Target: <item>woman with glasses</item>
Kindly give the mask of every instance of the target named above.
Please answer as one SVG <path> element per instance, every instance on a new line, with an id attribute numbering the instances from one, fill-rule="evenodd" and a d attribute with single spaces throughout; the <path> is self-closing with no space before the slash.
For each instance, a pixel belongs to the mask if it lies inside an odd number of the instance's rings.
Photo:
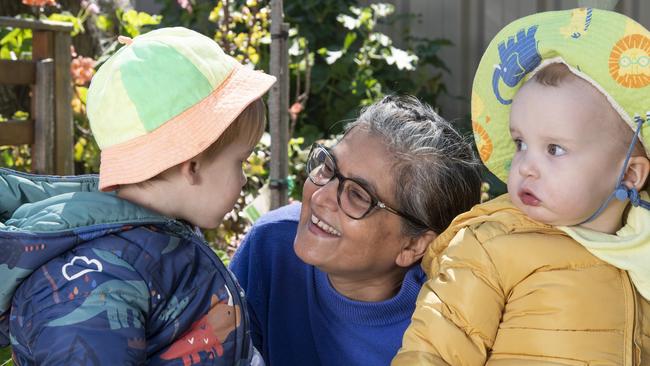
<path id="1" fill-rule="evenodd" d="M 455 217 L 480 201 L 480 180 L 477 163 L 470 146 L 459 133 L 428 106 L 411 97 L 390 96 L 366 108 L 357 120 L 347 125 L 342 139 L 331 149 L 318 144 L 313 146 L 306 165 L 308 177 L 303 189 L 302 203 L 289 205 L 274 211 L 257 221 L 240 247 L 230 266 L 246 293 L 250 310 L 254 343 L 270 366 L 306 365 L 310 366 L 387 365 L 400 347 L 402 336 L 414 311 L 416 298 L 425 277 L 418 264 L 428 245 Z"/>

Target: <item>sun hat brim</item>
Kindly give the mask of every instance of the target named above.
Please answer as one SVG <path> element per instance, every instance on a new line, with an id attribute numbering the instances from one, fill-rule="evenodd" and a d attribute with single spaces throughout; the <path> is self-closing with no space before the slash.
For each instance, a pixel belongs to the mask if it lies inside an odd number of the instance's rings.
<path id="1" fill-rule="evenodd" d="M 119 144 L 104 148 L 101 153 L 99 184 L 100 191 L 113 191 L 120 185 L 139 183 L 151 178 L 176 165 L 195 157 L 213 144 L 230 125 L 251 103 L 264 95 L 276 81 L 276 77 L 237 64 L 231 73 L 223 83 L 209 95 L 198 103 L 179 114 L 150 133 Z"/>

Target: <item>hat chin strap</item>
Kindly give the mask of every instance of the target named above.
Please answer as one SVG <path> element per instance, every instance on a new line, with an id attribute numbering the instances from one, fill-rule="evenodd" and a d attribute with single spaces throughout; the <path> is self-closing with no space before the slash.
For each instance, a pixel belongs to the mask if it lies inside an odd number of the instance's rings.
<path id="1" fill-rule="evenodd" d="M 609 204 L 611 200 L 615 198 L 620 201 L 624 202 L 628 199 L 634 208 L 638 206 L 650 210 L 650 202 L 641 199 L 638 191 L 635 187 L 630 189 L 623 185 L 622 183 L 624 175 L 637 140 L 643 123 L 647 121 L 650 123 L 650 111 L 647 112 L 645 121 L 641 116 L 635 116 L 635 120 L 637 123 L 637 128 L 630 144 L 622 170 L 617 181 L 617 184 L 615 189 L 598 209 L 587 219 L 579 224 L 579 225 L 587 223 L 593 220 L 600 215 Z"/>

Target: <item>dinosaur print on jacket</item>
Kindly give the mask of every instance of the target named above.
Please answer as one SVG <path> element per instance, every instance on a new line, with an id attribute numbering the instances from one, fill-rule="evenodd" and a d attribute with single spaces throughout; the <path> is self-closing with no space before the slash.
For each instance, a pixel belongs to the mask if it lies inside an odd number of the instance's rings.
<path id="1" fill-rule="evenodd" d="M 238 305 L 233 306 L 232 298 L 225 300 L 219 301 L 216 295 L 212 295 L 211 304 L 211 308 L 208 313 L 192 325 L 190 329 L 184 334 L 160 356 L 162 360 L 182 359 L 184 366 L 196 365 L 201 363 L 201 357 L 200 352 L 207 353 L 209 359 L 222 356 L 224 352 L 222 344 L 225 340 L 239 325 L 241 321 L 241 313 Z"/>

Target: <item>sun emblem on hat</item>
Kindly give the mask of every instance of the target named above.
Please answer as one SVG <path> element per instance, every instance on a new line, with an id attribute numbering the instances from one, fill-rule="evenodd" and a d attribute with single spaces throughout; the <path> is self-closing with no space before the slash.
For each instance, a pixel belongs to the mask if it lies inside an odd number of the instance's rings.
<path id="1" fill-rule="evenodd" d="M 612 49 L 609 60 L 609 71 L 612 78 L 619 84 L 628 88 L 641 88 L 650 85 L 650 37 L 639 32 L 626 35 L 617 42 Z"/>
<path id="2" fill-rule="evenodd" d="M 480 118 L 484 118 L 485 122 L 489 123 L 491 117 L 482 115 L 485 110 L 485 105 L 482 99 L 477 93 L 473 92 L 472 95 L 471 111 L 472 115 L 472 126 L 477 147 L 481 160 L 485 162 L 490 158 L 493 150 L 493 143 L 487 131 L 478 122 Z"/>

